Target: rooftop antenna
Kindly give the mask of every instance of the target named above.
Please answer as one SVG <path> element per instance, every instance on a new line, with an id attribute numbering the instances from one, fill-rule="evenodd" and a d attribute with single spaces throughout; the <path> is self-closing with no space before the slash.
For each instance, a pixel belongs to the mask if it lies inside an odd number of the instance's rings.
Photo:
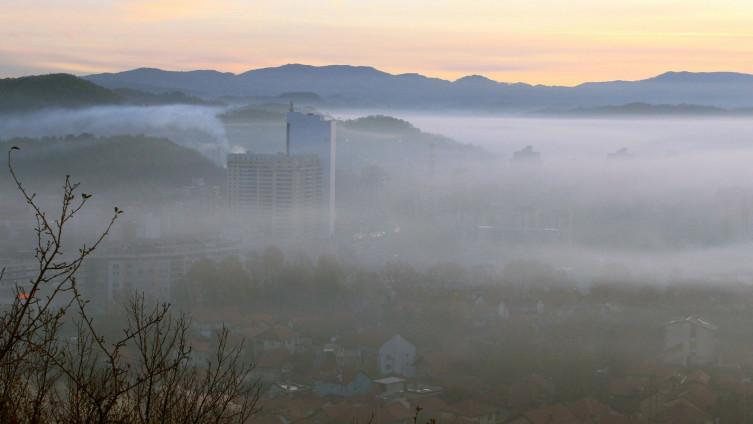
<path id="1" fill-rule="evenodd" d="M 435 143 L 432 142 L 430 145 L 429 166 L 429 175 L 432 180 L 434 179 L 435 173 L 436 152 Z"/>
<path id="2" fill-rule="evenodd" d="M 285 154 L 289 156 L 290 154 L 290 130 L 291 130 L 289 121 L 290 117 L 289 116 L 286 125 L 286 135 Z M 289 112 L 293 112 L 294 111 L 294 107 L 293 102 L 294 101 L 290 100 L 289 105 Z"/>

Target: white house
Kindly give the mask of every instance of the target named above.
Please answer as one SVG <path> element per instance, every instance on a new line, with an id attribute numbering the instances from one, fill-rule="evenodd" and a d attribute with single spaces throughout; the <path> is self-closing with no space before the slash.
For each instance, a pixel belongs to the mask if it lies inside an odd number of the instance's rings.
<path id="1" fill-rule="evenodd" d="M 378 387 L 379 393 L 383 396 L 390 396 L 399 394 L 405 392 L 406 388 L 406 383 L 404 379 L 397 377 L 387 377 L 380 379 L 374 380 L 373 383 Z"/>
<path id="2" fill-rule="evenodd" d="M 500 319 L 505 319 L 509 318 L 510 314 L 510 312 L 504 301 L 500 301 L 497 307 L 497 314 Z"/>
<path id="3" fill-rule="evenodd" d="M 665 324 L 665 342 L 664 357 L 665 363 L 684 366 L 693 365 L 705 365 L 713 363 L 716 358 L 716 345 L 715 334 L 717 327 L 708 322 L 696 317 L 689 316 L 684 318 L 673 320 Z"/>
<path id="4" fill-rule="evenodd" d="M 415 369 L 416 349 L 414 345 L 399 335 L 395 335 L 380 347 L 378 359 L 379 363 L 379 370 L 382 375 L 397 375 L 405 377 L 415 377 Z"/>

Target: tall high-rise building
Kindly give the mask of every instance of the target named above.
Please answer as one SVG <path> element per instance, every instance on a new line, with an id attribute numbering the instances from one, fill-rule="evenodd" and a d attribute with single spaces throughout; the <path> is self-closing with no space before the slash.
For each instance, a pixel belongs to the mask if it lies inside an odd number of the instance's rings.
<path id="1" fill-rule="evenodd" d="M 298 112 L 294 111 L 292 102 L 287 116 L 286 153 L 290 155 L 307 155 L 312 154 L 317 156 L 321 164 L 322 172 L 322 198 L 325 224 L 330 238 L 334 233 L 335 218 L 336 184 L 335 172 L 336 162 L 336 130 L 335 121 L 329 121 L 318 115 Z"/>
<path id="2" fill-rule="evenodd" d="M 228 193 L 229 206 L 243 226 L 253 231 L 255 235 L 274 243 L 282 243 L 314 238 L 321 233 L 322 217 L 322 168 L 319 158 L 315 155 L 287 155 L 281 154 L 230 154 L 227 159 Z"/>

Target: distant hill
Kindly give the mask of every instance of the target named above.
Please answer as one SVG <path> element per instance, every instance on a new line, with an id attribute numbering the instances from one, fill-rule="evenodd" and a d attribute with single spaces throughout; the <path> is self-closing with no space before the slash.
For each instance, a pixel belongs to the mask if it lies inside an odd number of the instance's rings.
<path id="1" fill-rule="evenodd" d="M 536 112 L 536 114 L 546 115 L 567 116 L 601 116 L 605 117 L 626 116 L 727 116 L 744 114 L 743 109 L 736 109 L 732 110 L 711 106 L 684 104 L 673 105 L 667 104 L 661 104 L 657 105 L 644 103 L 631 103 L 622 105 L 612 105 L 586 108 L 564 109 L 544 109 Z"/>
<path id="2" fill-rule="evenodd" d="M 682 72 L 669 72 L 652 78 L 636 81 L 589 82 L 573 87 L 549 86 L 499 82 L 477 75 L 467 76 L 454 81 L 428 77 L 416 73 L 392 74 L 370 67 L 341 65 L 317 66 L 291 64 L 278 67 L 257 69 L 239 74 L 205 71 L 176 72 L 150 68 L 143 68 L 117 73 L 89 75 L 87 79 L 108 88 L 128 88 L 158 92 L 177 90 L 204 98 L 217 98 L 223 96 L 255 96 L 260 97 L 279 96 L 285 93 L 315 93 L 329 106 L 357 107 L 463 109 L 490 111 L 560 107 L 572 108 L 634 103 L 661 104 L 694 104 L 730 108 L 753 107 L 753 75 L 725 72 L 700 73 Z"/>
<path id="3" fill-rule="evenodd" d="M 169 91 L 151 92 L 128 88 L 119 88 L 112 90 L 98 85 L 85 79 L 68 74 L 50 74 L 45 75 L 0 79 L 0 113 L 8 113 L 25 112 L 47 108 L 76 108 L 118 104 L 141 105 L 166 105 L 177 104 L 222 106 L 220 101 L 210 101 L 189 95 L 177 90 Z"/>
<path id="4" fill-rule="evenodd" d="M 282 108 L 276 108 L 272 109 L 259 106 L 250 106 L 231 110 L 220 115 L 220 117 L 224 122 L 229 123 L 274 123 L 284 125 L 285 119 L 285 115 Z"/>
<path id="5" fill-rule="evenodd" d="M 342 122 L 341 126 L 346 129 L 354 131 L 361 131 L 386 134 L 419 134 L 420 130 L 407 121 L 392 117 L 381 115 L 372 115 Z"/>
<path id="6" fill-rule="evenodd" d="M 157 105 L 166 105 L 179 104 L 196 105 L 219 106 L 223 104 L 221 101 L 209 101 L 197 97 L 191 96 L 179 91 L 174 91 L 155 93 L 128 88 L 119 88 L 112 90 L 122 98 L 124 102 L 129 104 L 146 106 Z"/>
<path id="7" fill-rule="evenodd" d="M 292 92 L 288 93 L 283 93 L 277 96 L 276 100 L 286 101 L 291 102 L 298 104 L 317 104 L 323 102 L 323 98 L 316 93 L 308 92 Z"/>
<path id="8" fill-rule="evenodd" d="M 459 164 L 463 158 L 475 158 L 489 156 L 482 149 L 461 143 L 444 136 L 424 132 L 407 121 L 385 115 L 372 115 L 354 119 L 337 121 L 337 148 L 338 164 L 344 168 L 353 169 L 377 163 L 390 168 L 415 168 L 416 161 L 427 162 L 432 155 L 452 157 Z M 231 145 L 240 146 L 249 151 L 260 153 L 283 152 L 285 144 L 285 110 L 281 104 L 270 104 L 245 107 L 229 111 L 220 116 L 226 126 L 226 132 Z M 308 113 L 320 113 L 313 109 L 307 108 Z"/>
<path id="9" fill-rule="evenodd" d="M 630 104 L 599 106 L 595 107 L 563 108 L 544 108 L 531 113 L 534 115 L 568 117 L 662 117 L 675 116 L 680 117 L 684 116 L 693 117 L 753 117 L 753 108 L 724 108 L 712 106 L 689 104 L 663 104 L 629 103 Z"/>
<path id="10" fill-rule="evenodd" d="M 100 193 L 124 193 L 158 197 L 163 195 L 162 191 L 190 184 L 193 178 L 202 178 L 214 184 L 221 184 L 224 174 L 222 169 L 194 150 L 182 147 L 166 139 L 127 135 L 110 137 L 98 137 L 88 134 L 62 137 L 20 138 L 0 141 L 0 165 L 5 168 L 7 160 L 6 152 L 13 146 L 21 147 L 14 155 L 14 161 L 19 174 L 29 184 L 34 187 L 57 189 L 65 175 L 72 175 L 89 190 Z M 4 176 L 3 182 L 9 183 Z"/>
<path id="11" fill-rule="evenodd" d="M 70 108 L 106 104 L 115 104 L 122 101 L 121 97 L 112 91 L 97 85 L 89 81 L 67 74 L 51 74 L 47 75 L 0 79 L 0 112 L 17 111 L 24 111 L 49 107 Z"/>

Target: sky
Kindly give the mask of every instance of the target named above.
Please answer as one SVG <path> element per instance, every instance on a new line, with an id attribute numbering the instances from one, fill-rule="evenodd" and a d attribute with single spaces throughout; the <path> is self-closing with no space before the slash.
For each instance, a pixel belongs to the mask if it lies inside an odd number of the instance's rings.
<path id="1" fill-rule="evenodd" d="M 290 63 L 368 65 L 393 73 L 415 72 L 448 80 L 477 73 L 499 81 L 567 85 L 590 81 L 643 79 L 671 70 L 753 72 L 753 2 L 747 0 L 273 0 L 0 0 L 0 77 L 55 72 L 83 74 L 151 67 L 173 70 L 212 69 L 235 72 Z"/>

